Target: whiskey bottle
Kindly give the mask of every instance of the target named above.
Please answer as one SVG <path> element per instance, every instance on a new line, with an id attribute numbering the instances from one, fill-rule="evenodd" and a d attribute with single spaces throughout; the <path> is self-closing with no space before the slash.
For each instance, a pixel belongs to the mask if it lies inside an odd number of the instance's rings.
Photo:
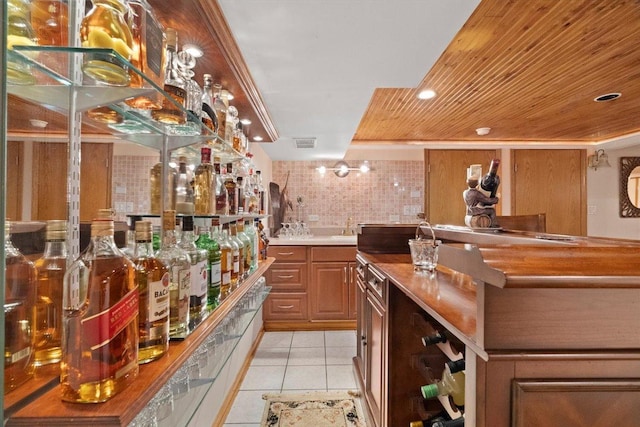
<path id="1" fill-rule="evenodd" d="M 60 362 L 61 356 L 63 284 L 63 278 L 67 268 L 68 257 L 67 246 L 67 222 L 63 220 L 48 220 L 46 226 L 44 255 L 35 262 L 37 273 L 37 285 L 36 292 L 37 296 L 34 315 L 34 363 L 37 367 Z"/>
<path id="2" fill-rule="evenodd" d="M 252 269 L 252 257 L 253 249 L 252 247 L 253 243 L 245 231 L 245 223 L 244 219 L 238 220 L 236 225 L 237 231 L 236 231 L 238 239 L 243 243 L 243 249 L 244 249 L 242 257 L 244 266 L 243 271 L 244 272 L 243 277 L 245 279 L 248 277 Z"/>
<path id="3" fill-rule="evenodd" d="M 179 246 L 182 249 L 189 255 L 190 261 L 190 300 L 189 304 L 190 310 L 189 330 L 192 331 L 206 318 L 207 312 L 207 305 L 208 285 L 207 270 L 208 252 L 204 249 L 198 248 L 195 243 L 194 222 L 193 216 L 184 216 L 182 219 L 182 234 Z"/>
<path id="4" fill-rule="evenodd" d="M 231 284 L 231 291 L 238 289 L 237 288 L 244 278 L 244 243 L 237 237 L 237 223 L 234 221 L 228 224 L 229 228 L 230 241 L 233 248 L 233 268 Z"/>
<path id="5" fill-rule="evenodd" d="M 265 189 L 262 183 L 262 178 L 261 171 L 257 169 L 256 174 L 256 181 L 258 194 L 259 206 L 258 213 L 261 215 L 265 214 L 266 208 Z"/>
<path id="6" fill-rule="evenodd" d="M 36 301 L 36 270 L 34 266 L 18 249 L 13 246 L 10 236 L 11 230 L 11 223 L 7 221 L 5 225 L 5 277 L 4 326 L 5 348 L 4 379 L 4 392 L 8 393 L 24 383 L 33 376 L 33 350 L 32 346 L 33 312 Z"/>
<path id="7" fill-rule="evenodd" d="M 214 171 L 214 167 L 211 163 L 211 148 L 207 147 L 201 147 L 201 163 L 196 167 L 194 175 L 194 209 L 196 215 L 211 215 L 215 213 L 215 191 L 216 177 Z"/>
<path id="8" fill-rule="evenodd" d="M 143 364 L 156 360 L 165 354 L 169 348 L 169 313 L 170 283 L 168 267 L 155 257 L 152 245 L 152 225 L 150 221 L 137 221 L 135 227 L 135 246 L 134 253 L 135 275 L 139 296 L 139 340 L 138 363 Z"/>
<path id="9" fill-rule="evenodd" d="M 221 251 L 221 278 L 220 301 L 222 301 L 228 297 L 231 291 L 231 287 L 234 262 L 234 246 L 229 239 L 228 231 L 228 224 L 224 224 L 220 236 L 220 240 L 218 241 Z"/>
<path id="10" fill-rule="evenodd" d="M 31 25 L 35 32 L 36 38 L 40 46 L 69 46 L 68 33 L 68 10 L 67 1 L 63 0 L 31 0 Z"/>
<path id="11" fill-rule="evenodd" d="M 255 270 L 258 266 L 259 256 L 259 238 L 257 232 L 253 219 L 249 218 L 245 218 L 244 223 L 244 232 L 247 236 L 251 242 L 251 271 Z"/>
<path id="12" fill-rule="evenodd" d="M 162 163 L 160 162 L 154 165 L 150 171 L 150 214 L 160 215 L 165 208 L 173 210 L 175 209 L 175 198 L 177 178 L 177 172 L 175 168 L 167 166 L 166 171 L 167 174 L 166 179 L 162 176 Z M 161 200 L 163 187 L 165 187 L 165 200 L 166 206 L 162 206 Z"/>
<path id="13" fill-rule="evenodd" d="M 151 114 L 152 118 L 163 123 L 171 125 L 184 124 L 187 118 L 184 108 L 186 100 L 186 92 L 185 83 L 179 70 L 175 64 L 175 60 L 177 49 L 177 33 L 175 29 L 171 28 L 166 28 L 166 63 L 163 89 L 169 97 L 163 99 L 161 110 L 153 110 Z"/>
<path id="14" fill-rule="evenodd" d="M 225 140 L 226 121 L 227 115 L 227 107 L 222 97 L 222 87 L 218 82 L 213 85 L 213 101 L 214 103 L 213 108 L 215 112 L 217 119 L 218 124 L 217 129 L 217 134 L 219 139 L 223 141 Z"/>
<path id="15" fill-rule="evenodd" d="M 235 188 L 236 194 L 235 198 L 237 199 L 237 215 L 241 215 L 247 211 L 245 211 L 246 201 L 245 184 L 242 176 L 238 176 L 236 179 L 236 186 Z"/>
<path id="16" fill-rule="evenodd" d="M 135 271 L 133 263 L 116 247 L 113 236 L 115 223 L 102 211 L 91 223 L 91 239 L 87 248 L 69 268 L 64 277 L 63 305 L 64 311 L 62 347 L 61 378 L 62 399 L 66 401 L 92 403 L 105 401 L 127 388 L 138 375 L 138 291 L 135 281 Z"/>
<path id="17" fill-rule="evenodd" d="M 221 250 L 217 241 L 210 234 L 210 229 L 207 225 L 198 228 L 199 237 L 196 241 L 196 246 L 207 251 L 208 256 L 207 267 L 207 309 L 209 313 L 218 306 L 221 282 Z"/>
<path id="18" fill-rule="evenodd" d="M 229 200 L 227 188 L 226 188 L 223 174 L 221 173 L 220 160 L 217 156 L 214 159 L 215 187 L 216 208 L 215 213 L 218 215 L 229 215 L 229 205 L 228 200 Z"/>
<path id="19" fill-rule="evenodd" d="M 130 60 L 133 52 L 133 39 L 130 27 L 125 19 L 127 8 L 124 0 L 92 0 L 93 6 L 82 20 L 80 28 L 80 35 L 82 47 L 113 49 L 126 60 Z M 106 53 L 86 53 L 82 68 L 84 73 L 91 78 L 101 83 L 114 86 L 128 86 L 130 82 L 129 72 L 121 61 Z"/>
<path id="20" fill-rule="evenodd" d="M 160 249 L 156 254 L 156 258 L 168 267 L 169 271 L 170 291 L 170 300 L 169 304 L 170 320 L 170 327 L 169 334 L 171 339 L 184 339 L 188 334 L 189 314 L 190 283 L 191 261 L 189 255 L 177 245 L 175 229 L 176 220 L 175 211 L 171 210 L 165 210 L 162 218 L 163 226 L 163 231 L 162 244 Z"/>
<path id="21" fill-rule="evenodd" d="M 164 84 L 164 72 L 166 49 L 166 41 L 162 24 L 158 21 L 152 9 L 147 0 L 128 0 L 129 12 L 127 17 L 131 25 L 133 43 L 130 62 L 135 67 L 158 87 L 162 88 Z M 162 108 L 162 96 L 155 90 L 154 93 L 142 95 L 127 99 L 125 103 L 133 108 L 145 110 L 157 110 Z M 151 87 L 139 73 L 129 70 L 131 82 L 130 87 L 136 88 Z"/>
<path id="22" fill-rule="evenodd" d="M 175 198 L 176 204 L 176 212 L 179 214 L 189 215 L 194 213 L 194 203 L 193 180 L 193 176 L 191 168 L 187 165 L 187 161 L 186 157 L 182 156 L 179 159 L 177 175 L 176 190 Z"/>
<path id="23" fill-rule="evenodd" d="M 203 91 L 199 84 L 193 78 L 195 74 L 193 70 L 196 64 L 196 58 L 185 50 L 178 52 L 176 59 L 176 63 L 184 81 L 184 86 L 186 91 L 185 106 L 189 113 L 187 119 L 187 131 L 191 135 L 197 135 L 201 134 L 202 130 L 201 113 L 202 115 L 202 101 Z"/>
<path id="24" fill-rule="evenodd" d="M 202 123 L 214 133 L 218 132 L 218 123 L 217 116 L 214 109 L 213 84 L 213 80 L 211 74 L 203 74 L 203 79 L 202 111 L 201 115 Z"/>
<path id="25" fill-rule="evenodd" d="M 238 195 L 236 190 L 237 186 L 236 182 L 233 175 L 233 165 L 229 162 L 226 167 L 226 171 L 224 175 L 224 184 L 227 190 L 228 195 L 229 215 L 238 215 Z"/>

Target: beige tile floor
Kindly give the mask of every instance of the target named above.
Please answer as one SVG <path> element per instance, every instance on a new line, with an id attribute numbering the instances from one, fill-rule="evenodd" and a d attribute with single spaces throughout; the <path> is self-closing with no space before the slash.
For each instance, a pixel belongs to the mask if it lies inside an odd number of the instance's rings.
<path id="1" fill-rule="evenodd" d="M 356 331 L 296 331 L 294 332 L 266 332 L 263 336 L 224 425 L 226 427 L 259 427 L 265 404 L 262 398 L 263 393 L 284 392 L 288 391 L 299 392 L 318 390 L 356 390 L 356 383 L 353 375 L 352 360 L 356 352 Z"/>

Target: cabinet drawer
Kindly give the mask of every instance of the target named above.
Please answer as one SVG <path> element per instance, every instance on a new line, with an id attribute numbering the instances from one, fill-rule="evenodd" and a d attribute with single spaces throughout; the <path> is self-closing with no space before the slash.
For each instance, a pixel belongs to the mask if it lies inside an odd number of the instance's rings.
<path id="1" fill-rule="evenodd" d="M 366 286 L 378 300 L 382 302 L 384 307 L 387 299 L 387 281 L 384 275 L 376 270 L 373 266 L 369 265 L 366 271 Z"/>
<path id="2" fill-rule="evenodd" d="M 307 263 L 274 263 L 265 274 L 268 286 L 272 286 L 274 292 L 287 291 L 305 291 L 307 288 Z"/>
<path id="3" fill-rule="evenodd" d="M 286 293 L 278 293 L 276 294 L 270 294 L 264 303 L 263 312 L 263 320 L 308 320 L 307 309 L 307 298 L 306 294 Z"/>
<path id="4" fill-rule="evenodd" d="M 319 246 L 311 248 L 311 262 L 325 262 L 342 261 L 349 262 L 355 260 L 356 252 L 357 251 L 355 246 Z"/>
<path id="5" fill-rule="evenodd" d="M 306 261 L 307 258 L 306 253 L 306 246 L 268 246 L 268 256 L 276 258 L 276 262 L 281 261 Z"/>

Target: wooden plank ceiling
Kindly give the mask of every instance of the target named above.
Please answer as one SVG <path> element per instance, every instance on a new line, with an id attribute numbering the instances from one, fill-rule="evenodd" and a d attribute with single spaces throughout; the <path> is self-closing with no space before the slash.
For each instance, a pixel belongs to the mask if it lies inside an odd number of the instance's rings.
<path id="1" fill-rule="evenodd" d="M 513 142 L 587 144 L 640 132 L 640 0 L 583 1 L 579 0 L 483 0 L 440 58 L 416 88 L 380 88 L 375 91 L 353 139 L 352 144 L 439 142 Z M 623 95 L 616 100 L 600 103 L 594 102 L 594 97 L 611 92 L 619 92 Z M 421 89 L 434 89 L 439 96 L 430 100 L 420 100 L 415 97 Z M 474 130 L 479 127 L 491 127 L 491 134 L 479 137 Z"/>

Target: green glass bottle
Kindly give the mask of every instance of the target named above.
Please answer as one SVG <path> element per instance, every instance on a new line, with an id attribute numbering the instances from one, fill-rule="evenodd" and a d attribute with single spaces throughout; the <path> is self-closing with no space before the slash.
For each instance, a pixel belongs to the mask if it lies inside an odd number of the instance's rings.
<path id="1" fill-rule="evenodd" d="M 209 312 L 213 311 L 219 304 L 220 288 L 222 279 L 221 272 L 221 248 L 217 241 L 212 238 L 210 232 L 210 227 L 207 226 L 199 227 L 199 236 L 195 243 L 198 248 L 206 250 L 208 254 L 207 270 L 208 276 L 208 291 L 207 308 Z"/>

